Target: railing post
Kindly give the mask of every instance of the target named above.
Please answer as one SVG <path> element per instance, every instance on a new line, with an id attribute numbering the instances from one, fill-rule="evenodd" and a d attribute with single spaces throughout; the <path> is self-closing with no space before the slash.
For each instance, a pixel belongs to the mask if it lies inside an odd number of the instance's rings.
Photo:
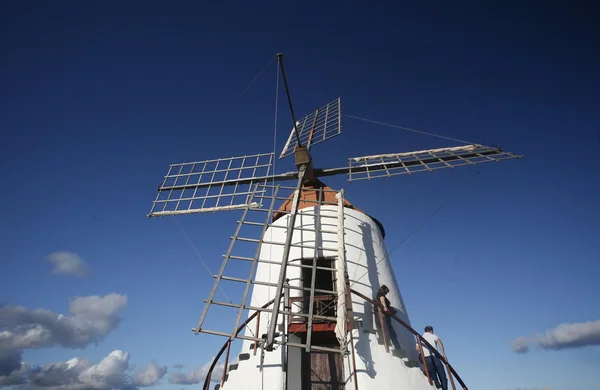
<path id="1" fill-rule="evenodd" d="M 444 355 L 445 359 L 444 364 L 445 364 L 449 378 L 451 385 L 453 390 L 456 390 L 455 383 L 454 384 L 453 374 L 450 369 L 449 364 L 446 357 Z"/>
<path id="2" fill-rule="evenodd" d="M 207 376 L 206 385 L 204 386 L 204 390 L 210 390 L 210 386 L 212 373 L 212 369 L 211 371 L 209 371 Z"/>
<path id="3" fill-rule="evenodd" d="M 380 325 L 382 330 L 382 335 L 386 351 L 387 352 L 389 353 L 389 346 L 387 340 L 387 334 L 382 309 L 379 307 L 377 307 Z"/>
<path id="4" fill-rule="evenodd" d="M 259 329 L 261 313 L 260 311 L 257 311 L 256 331 L 255 334 L 258 335 L 259 333 Z M 258 341 L 255 341 L 254 344 L 253 354 L 256 355 L 257 347 L 258 349 Z"/>
<path id="5" fill-rule="evenodd" d="M 346 282 L 346 306 L 348 322 L 346 329 L 348 329 L 350 334 L 350 339 L 352 354 L 353 374 L 355 386 L 355 390 L 358 390 L 357 375 L 356 363 L 355 356 L 355 350 L 353 338 L 354 322 L 354 317 L 352 307 L 352 298 L 350 290 L 349 278 L 345 274 Z"/>
<path id="6" fill-rule="evenodd" d="M 355 390 L 358 390 L 357 375 L 356 363 L 355 358 L 355 352 L 353 338 L 353 328 L 350 328 L 350 339 L 352 354 L 353 374 L 353 378 L 355 385 Z"/>
<path id="7" fill-rule="evenodd" d="M 223 387 L 225 380 L 225 379 L 227 372 L 229 355 L 230 353 L 231 341 L 230 339 L 227 343 L 227 349 L 225 361 L 221 382 L 221 387 Z"/>
<path id="8" fill-rule="evenodd" d="M 430 385 L 433 385 L 431 377 L 427 366 L 425 357 L 423 351 L 422 345 L 420 337 L 417 337 L 419 350 L 421 358 L 424 368 L 425 373 L 428 379 Z"/>

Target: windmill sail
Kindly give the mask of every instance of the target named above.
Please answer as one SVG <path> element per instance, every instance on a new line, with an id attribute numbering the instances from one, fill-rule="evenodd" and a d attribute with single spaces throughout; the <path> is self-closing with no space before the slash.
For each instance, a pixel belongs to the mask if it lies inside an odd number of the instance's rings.
<path id="1" fill-rule="evenodd" d="M 245 156 L 208 160 L 188 163 L 172 164 L 159 187 L 157 196 L 148 215 L 153 218 L 168 215 L 175 215 L 242 209 L 247 206 L 258 207 L 260 203 L 248 203 L 254 185 L 265 182 L 270 177 L 274 153 L 266 153 Z"/>
<path id="2" fill-rule="evenodd" d="M 300 139 L 301 145 L 305 145 L 309 148 L 313 145 L 323 142 L 331 138 L 341 134 L 341 97 L 316 110 L 310 114 L 296 122 L 296 126 Z M 285 145 L 280 155 L 280 159 L 293 154 L 299 142 L 295 136 L 295 129 L 292 129 Z"/>
<path id="3" fill-rule="evenodd" d="M 385 177 L 422 172 L 429 172 L 440 169 L 479 164 L 489 162 L 498 162 L 503 160 L 523 157 L 499 149 L 474 144 L 464 146 L 441 148 L 391 154 L 384 154 L 350 158 L 348 167 L 324 169 L 315 169 L 315 175 L 322 177 L 343 174 L 348 174 L 348 181 L 367 180 L 381 177 Z"/>

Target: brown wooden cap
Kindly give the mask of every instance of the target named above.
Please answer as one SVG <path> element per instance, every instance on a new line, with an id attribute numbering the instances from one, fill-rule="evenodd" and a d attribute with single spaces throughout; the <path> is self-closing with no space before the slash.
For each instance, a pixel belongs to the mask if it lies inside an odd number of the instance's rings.
<path id="1" fill-rule="evenodd" d="M 322 202 L 325 205 L 337 206 L 336 192 L 319 180 L 317 179 L 310 183 L 303 185 L 301 189 L 298 210 L 305 208 L 314 207 L 318 204 L 319 189 L 323 189 Z M 290 212 L 293 200 L 293 192 L 273 214 L 273 222 Z M 344 199 L 344 207 L 350 208 L 368 215 L 376 224 L 379 228 L 383 237 L 385 238 L 385 230 L 382 224 L 376 219 L 356 207 L 346 199 Z"/>
<path id="2" fill-rule="evenodd" d="M 322 203 L 325 205 L 330 205 L 334 206 L 337 205 L 336 192 L 326 185 L 317 179 L 315 182 L 308 184 L 302 186 L 300 193 L 300 198 L 298 206 L 298 210 L 305 208 L 313 207 L 317 206 L 320 189 L 322 192 Z M 273 222 L 290 212 L 291 210 L 294 195 L 293 192 L 274 213 L 273 218 Z M 345 199 L 344 200 L 344 207 L 350 208 L 359 211 L 352 203 Z"/>

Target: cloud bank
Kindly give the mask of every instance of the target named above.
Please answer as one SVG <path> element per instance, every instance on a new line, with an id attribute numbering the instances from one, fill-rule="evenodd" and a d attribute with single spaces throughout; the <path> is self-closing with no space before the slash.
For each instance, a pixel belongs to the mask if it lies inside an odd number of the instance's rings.
<path id="1" fill-rule="evenodd" d="M 70 348 L 79 348 L 100 340 L 114 329 L 115 329 L 119 321 L 117 314 L 127 306 L 127 296 L 113 293 L 103 296 L 77 297 L 70 302 L 70 315 L 66 316 L 42 309 L 33 310 L 20 306 L 0 306 L 0 357 L 12 350 L 33 349 L 58 346 Z M 3 363 L 0 359 L 0 368 Z"/>
<path id="2" fill-rule="evenodd" d="M 20 381 L 25 372 L 28 372 L 27 364 L 22 362 L 22 351 L 28 349 L 34 349 L 55 347 L 80 348 L 101 340 L 117 327 L 119 320 L 118 313 L 127 306 L 127 296 L 113 293 L 103 296 L 76 297 L 70 303 L 68 316 L 41 309 L 32 310 L 21 306 L 0 306 L 0 386 L 6 386 L 12 384 L 16 381 Z"/>
<path id="3" fill-rule="evenodd" d="M 86 359 L 74 358 L 65 362 L 60 362 L 41 367 L 32 368 L 25 362 L 18 371 L 13 371 L 10 375 L 0 376 L 0 386 L 17 386 L 21 384 L 21 388 L 29 390 L 90 390 L 130 389 L 138 387 L 147 387 L 155 384 L 167 373 L 167 367 L 160 367 L 152 361 L 147 367 L 137 371 L 132 375 L 128 375 L 130 354 L 120 350 L 115 350 L 97 364 L 93 364 Z"/>
<path id="4" fill-rule="evenodd" d="M 77 254 L 66 251 L 53 252 L 48 257 L 49 261 L 53 264 L 53 272 L 56 274 L 62 274 L 82 277 L 89 275 L 89 270 L 86 264 Z"/>
<path id="5" fill-rule="evenodd" d="M 553 329 L 549 330 L 542 334 L 538 334 L 528 337 L 521 337 L 516 339 L 511 342 L 511 348 L 515 353 L 528 353 L 533 345 L 546 350 L 559 350 L 573 348 L 577 348 L 595 345 L 600 345 L 600 320 L 596 321 L 591 321 L 578 323 L 562 324 Z"/>
<path id="6" fill-rule="evenodd" d="M 21 359 L 23 350 L 56 347 L 81 348 L 101 340 L 116 328 L 120 320 L 118 315 L 127 305 L 127 296 L 113 293 L 103 296 L 78 297 L 70 300 L 68 316 L 41 309 L 34 310 L 19 306 L 0 306 L 0 387 L 15 387 L 22 390 L 105 390 L 117 389 L 121 390 L 152 386 L 162 379 L 167 372 L 167 366 L 159 366 L 155 361 L 132 373 L 129 366 L 130 353 L 119 350 L 115 350 L 96 364 L 82 358 L 74 358 L 65 362 L 59 362 L 36 368 Z"/>

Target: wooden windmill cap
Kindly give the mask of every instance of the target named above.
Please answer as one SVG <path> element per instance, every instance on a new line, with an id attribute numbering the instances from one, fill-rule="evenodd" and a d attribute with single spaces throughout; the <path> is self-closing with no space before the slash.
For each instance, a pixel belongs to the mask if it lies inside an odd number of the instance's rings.
<path id="1" fill-rule="evenodd" d="M 336 197 L 337 192 L 316 178 L 313 182 L 303 185 L 300 192 L 300 197 L 298 205 L 298 210 L 317 206 L 319 202 L 319 194 L 322 189 L 322 197 L 321 201 L 323 205 L 335 206 L 339 203 Z M 273 214 L 273 222 L 290 213 L 291 211 L 294 193 L 292 193 Z M 356 207 L 346 199 L 343 199 L 344 207 L 352 209 L 367 214 Z M 383 236 L 385 236 L 385 232 L 382 224 L 376 219 L 369 215 L 379 227 Z"/>
<path id="2" fill-rule="evenodd" d="M 321 182 L 321 181 L 317 179 L 313 182 L 302 186 L 300 193 L 300 198 L 298 206 L 298 210 L 317 206 L 319 202 L 319 194 L 322 189 L 322 197 L 321 201 L 323 205 L 337 205 L 336 192 L 328 186 Z M 273 221 L 277 220 L 291 211 L 294 193 L 292 193 L 274 213 Z M 352 208 L 358 211 L 350 202 L 344 199 L 344 207 Z"/>

